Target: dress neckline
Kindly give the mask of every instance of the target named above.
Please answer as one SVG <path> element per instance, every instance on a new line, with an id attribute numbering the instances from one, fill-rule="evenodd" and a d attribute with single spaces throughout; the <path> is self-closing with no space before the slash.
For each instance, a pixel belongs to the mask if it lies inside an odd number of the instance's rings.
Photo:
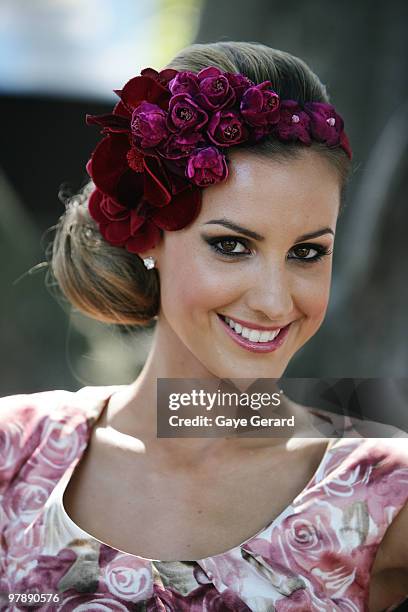
<path id="1" fill-rule="evenodd" d="M 330 438 L 317 467 L 305 486 L 287 506 L 275 517 L 270 522 L 244 541 L 223 552 L 198 559 L 192 560 L 164 560 L 147 558 L 142 556 L 119 549 L 97 538 L 83 529 L 72 520 L 65 509 L 63 500 L 65 492 L 71 479 L 83 456 L 88 445 L 85 445 L 82 451 L 71 463 L 66 470 L 58 483 L 54 492 L 55 496 L 55 502 L 65 522 L 83 538 L 95 541 L 111 550 L 142 561 L 148 563 L 154 562 L 167 564 L 182 563 L 199 563 L 220 558 L 233 553 L 242 547 L 249 544 L 271 528 L 291 511 L 296 503 L 315 482 L 324 467 L 332 449 L 341 438 Z M 92 433 L 93 428 L 107 407 L 111 398 L 121 386 L 109 387 L 110 391 L 104 399 L 98 412 L 93 414 L 90 420 L 90 426 L 88 432 L 88 443 Z M 77 393 L 81 393 L 84 389 L 89 390 L 89 386 L 79 390 Z"/>

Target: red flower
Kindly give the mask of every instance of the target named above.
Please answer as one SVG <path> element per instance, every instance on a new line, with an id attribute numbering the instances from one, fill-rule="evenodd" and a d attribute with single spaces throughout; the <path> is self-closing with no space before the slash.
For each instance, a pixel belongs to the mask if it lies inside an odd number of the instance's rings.
<path id="1" fill-rule="evenodd" d="M 276 124 L 279 120 L 279 98 L 278 94 L 271 90 L 272 82 L 266 81 L 258 85 L 251 87 L 245 91 L 242 98 L 240 107 L 241 113 L 248 124 L 252 126 L 263 126 Z"/>
<path id="2" fill-rule="evenodd" d="M 284 141 L 295 140 L 299 140 L 306 144 L 311 144 L 311 139 L 309 131 L 310 121 L 309 115 L 304 111 L 302 109 L 297 102 L 290 100 L 285 100 L 281 102 L 280 109 L 280 120 L 276 127 L 276 133 L 279 138 Z"/>
<path id="3" fill-rule="evenodd" d="M 209 139 L 215 144 L 221 147 L 227 147 L 241 143 L 248 139 L 248 130 L 243 121 L 240 117 L 237 112 L 224 110 L 214 113 L 210 121 L 207 132 Z"/>
<path id="4" fill-rule="evenodd" d="M 215 147 L 208 147 L 195 151 L 189 158 L 187 168 L 187 175 L 190 180 L 200 187 L 208 186 L 224 180 L 228 174 L 228 169 L 224 155 Z"/>
<path id="5" fill-rule="evenodd" d="M 147 102 L 142 102 L 133 112 L 130 124 L 134 142 L 138 146 L 144 148 L 154 148 L 168 138 L 169 134 L 166 122 L 167 114 L 158 105 Z"/>
<path id="6" fill-rule="evenodd" d="M 170 231 L 180 229 L 194 220 L 201 210 L 201 195 L 199 191 L 191 187 L 173 196 L 171 204 L 159 208 L 151 206 L 143 199 L 131 210 L 122 207 L 98 190 L 94 190 L 89 199 L 88 209 L 91 217 L 97 222 L 101 234 L 111 245 L 125 247 L 129 252 L 142 253 L 154 247 L 159 243 L 163 230 Z"/>
<path id="7" fill-rule="evenodd" d="M 168 124 L 171 131 L 183 132 L 187 130 L 199 131 L 208 121 L 208 115 L 193 99 L 189 94 L 181 93 L 173 96 L 170 101 L 169 105 Z"/>
<path id="8" fill-rule="evenodd" d="M 104 137 L 92 153 L 87 169 L 97 188 L 90 201 L 90 212 L 100 225 L 101 232 L 108 241 L 117 246 L 123 246 L 132 252 L 142 252 L 158 241 L 162 230 L 181 229 L 190 223 L 198 213 L 201 199 L 199 189 L 225 180 L 228 175 L 228 167 L 222 149 L 245 142 L 255 143 L 272 133 L 282 140 L 299 140 L 309 145 L 312 137 L 331 146 L 340 145 L 351 158 L 350 144 L 343 130 L 343 121 L 331 105 L 322 103 L 307 103 L 303 109 L 293 100 L 281 101 L 268 80 L 256 85 L 243 75 L 224 72 L 215 67 L 207 67 L 197 73 L 167 69 L 159 72 L 151 68 L 142 69 L 141 75 L 128 81 L 122 89 L 115 91 L 120 99 L 111 113 L 99 116 L 87 116 L 87 122 L 101 127 Z"/>
<path id="9" fill-rule="evenodd" d="M 232 88 L 229 80 L 225 74 L 219 69 L 215 67 L 208 67 L 200 71 L 197 75 L 197 79 L 199 83 L 199 92 L 195 98 L 204 109 L 211 111 L 219 110 L 223 108 L 232 106 L 235 102 L 236 97 L 234 89 Z"/>
<path id="10" fill-rule="evenodd" d="M 311 135 L 317 140 L 325 143 L 329 146 L 333 146 L 339 144 L 340 140 L 340 135 L 343 131 L 344 123 L 341 117 L 336 112 L 332 105 L 324 103 L 313 102 L 304 104 L 305 110 L 310 115 L 310 127 Z"/>

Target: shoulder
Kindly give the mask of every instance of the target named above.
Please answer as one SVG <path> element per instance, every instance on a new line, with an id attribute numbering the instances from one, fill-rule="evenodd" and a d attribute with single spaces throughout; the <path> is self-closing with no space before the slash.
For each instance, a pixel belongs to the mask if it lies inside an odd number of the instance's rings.
<path id="1" fill-rule="evenodd" d="M 378 444 L 379 448 L 386 449 L 388 462 L 390 466 L 388 480 L 384 498 L 384 504 L 390 511 L 390 519 L 379 549 L 377 564 L 383 570 L 399 570 L 404 576 L 408 583 L 408 549 L 407 545 L 408 537 L 408 440 L 394 438 L 389 440 L 379 439 Z"/>
<path id="2" fill-rule="evenodd" d="M 27 394 L 19 394 L 0 397 L 0 491 L 12 480 L 24 463 L 28 461 L 38 447 L 51 443 L 55 446 L 61 447 L 63 441 L 67 442 L 76 434 L 83 429 L 84 436 L 92 421 L 97 418 L 107 400 L 112 393 L 112 387 L 85 387 L 75 392 L 64 390 L 53 390 Z"/>

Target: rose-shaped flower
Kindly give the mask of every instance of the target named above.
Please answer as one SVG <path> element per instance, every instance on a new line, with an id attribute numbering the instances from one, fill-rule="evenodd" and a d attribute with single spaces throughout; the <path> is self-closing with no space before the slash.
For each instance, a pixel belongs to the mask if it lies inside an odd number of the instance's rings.
<path id="1" fill-rule="evenodd" d="M 275 128 L 275 132 L 279 139 L 285 141 L 292 141 L 299 140 L 305 144 L 309 145 L 311 142 L 310 131 L 309 133 L 310 118 L 308 114 L 302 110 L 298 102 L 291 100 L 285 100 L 281 102 L 280 109 L 280 116 L 279 121 Z"/>
<path id="2" fill-rule="evenodd" d="M 217 612 L 225 612 L 229 611 L 240 612 L 250 612 L 250 609 L 239 596 L 232 590 L 228 588 L 220 592 L 211 584 L 199 586 L 189 593 L 184 595 L 175 590 L 170 587 L 162 588 L 154 585 L 154 594 L 146 603 L 146 608 L 147 612 L 154 612 L 161 610 L 168 612 L 188 612 L 192 610 L 196 612 L 204 612 L 208 611 Z"/>
<path id="3" fill-rule="evenodd" d="M 219 69 L 215 67 L 208 67 L 200 71 L 197 76 L 200 91 L 195 98 L 200 105 L 208 111 L 219 110 L 228 106 L 232 106 L 235 101 L 235 92 L 225 74 Z"/>
<path id="4" fill-rule="evenodd" d="M 224 155 L 216 147 L 206 147 L 195 152 L 189 157 L 186 170 L 187 177 L 196 185 L 200 187 L 208 186 L 217 183 L 226 179 L 228 175 L 228 169 Z"/>
<path id="5" fill-rule="evenodd" d="M 126 83 L 122 90 L 115 90 L 115 92 L 120 98 L 124 108 L 131 114 L 142 102 L 149 102 L 157 105 L 164 110 L 166 110 L 171 96 L 170 92 L 167 86 L 163 84 L 154 76 L 143 75 L 135 77 Z"/>
<path id="6" fill-rule="evenodd" d="M 158 149 L 158 153 L 164 158 L 172 160 L 180 160 L 189 156 L 196 148 L 205 143 L 205 140 L 200 132 L 184 132 L 186 133 L 174 134 Z"/>
<path id="7" fill-rule="evenodd" d="M 304 105 L 305 111 L 310 115 L 310 130 L 313 137 L 314 138 L 319 141 L 324 142 L 329 146 L 334 146 L 340 143 L 340 135 L 343 130 L 344 124 L 343 120 L 336 112 L 333 106 L 327 103 L 311 102 Z"/>
<path id="8" fill-rule="evenodd" d="M 181 93 L 174 96 L 170 99 L 168 115 L 168 127 L 174 132 L 181 132 L 189 130 L 199 131 L 208 121 L 208 115 L 193 99 L 189 94 L 185 94 Z"/>
<path id="9" fill-rule="evenodd" d="M 207 134 L 210 140 L 217 145 L 223 147 L 227 147 L 244 142 L 248 137 L 248 130 L 242 119 L 236 111 L 217 111 L 212 117 L 208 126 Z"/>
<path id="10" fill-rule="evenodd" d="M 199 89 L 199 85 L 198 80 L 196 74 L 190 71 L 181 71 L 169 82 L 168 86 L 170 91 L 173 96 L 181 93 L 188 94 L 191 96 L 193 96 L 198 93 Z"/>
<path id="11" fill-rule="evenodd" d="M 109 592 L 113 595 L 123 600 L 135 602 L 143 601 L 150 596 L 152 585 L 151 569 L 143 560 L 123 553 L 115 555 L 115 557 L 101 569 L 101 577 Z"/>
<path id="12" fill-rule="evenodd" d="M 147 102 L 142 102 L 133 112 L 131 120 L 131 131 L 135 145 L 144 148 L 154 148 L 168 138 L 169 134 L 166 121 L 168 115 L 158 105 Z"/>
<path id="13" fill-rule="evenodd" d="M 241 74 L 226 73 L 225 75 L 229 83 L 235 94 L 236 100 L 241 100 L 242 97 L 245 91 L 255 84 L 247 77 Z"/>
<path id="14" fill-rule="evenodd" d="M 109 213 L 115 208 L 115 203 L 109 202 L 109 198 L 96 189 L 91 195 L 88 206 L 90 215 L 98 224 L 99 230 L 106 241 L 115 246 L 120 246 L 132 253 L 142 253 L 152 248 L 158 244 L 161 238 L 162 230 L 168 231 L 181 229 L 193 221 L 199 213 L 201 205 L 200 191 L 189 186 L 173 196 L 169 204 L 162 207 L 153 206 L 143 198 L 133 210 L 129 210 L 123 207 L 117 211 L 119 216 L 115 219 L 109 218 Z"/>
<path id="15" fill-rule="evenodd" d="M 157 81 L 163 85 L 168 86 L 168 83 L 177 76 L 177 71 L 171 68 L 167 68 L 158 72 L 158 71 L 152 68 L 146 68 L 141 71 L 141 76 L 147 76 Z"/>
<path id="16" fill-rule="evenodd" d="M 277 123 L 279 119 L 279 110 L 280 102 L 278 94 L 271 89 L 271 82 L 265 81 L 246 90 L 242 97 L 240 108 L 242 114 L 246 122 L 252 126 L 269 126 Z"/>

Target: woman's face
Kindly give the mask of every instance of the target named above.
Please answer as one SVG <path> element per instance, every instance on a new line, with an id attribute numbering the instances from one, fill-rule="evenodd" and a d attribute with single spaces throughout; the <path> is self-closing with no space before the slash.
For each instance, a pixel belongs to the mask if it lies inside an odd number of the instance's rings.
<path id="1" fill-rule="evenodd" d="M 324 318 L 328 303 L 331 277 L 333 243 L 339 206 L 340 189 L 338 176 L 327 161 L 314 152 L 305 150 L 298 159 L 280 162 L 237 150 L 230 155 L 229 174 L 227 181 L 203 190 L 203 203 L 201 211 L 194 223 L 182 230 L 166 232 L 160 245 L 151 252 L 157 259 L 161 288 L 161 308 L 158 325 L 168 329 L 175 343 L 174 350 L 187 351 L 189 358 L 198 360 L 212 375 L 223 378 L 279 378 L 283 374 L 290 359 L 318 330 Z M 235 322 L 232 328 L 225 317 Z"/>

